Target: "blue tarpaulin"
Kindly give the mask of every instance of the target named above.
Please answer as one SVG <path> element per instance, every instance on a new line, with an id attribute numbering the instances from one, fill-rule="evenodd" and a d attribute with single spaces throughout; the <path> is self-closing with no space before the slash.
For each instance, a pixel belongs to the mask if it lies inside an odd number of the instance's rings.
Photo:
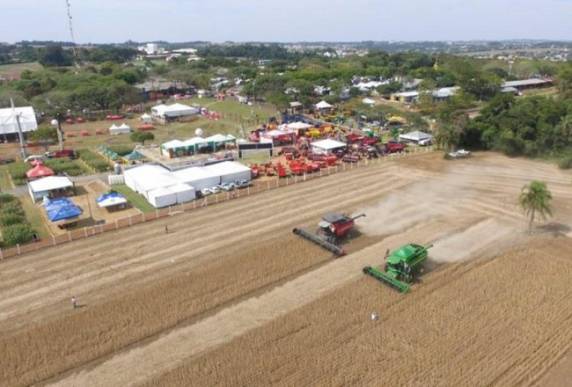
<path id="1" fill-rule="evenodd" d="M 44 203 L 44 205 L 48 218 L 53 222 L 59 222 L 57 221 L 72 219 L 80 216 L 82 212 L 81 208 L 80 208 L 67 198 L 59 198 L 57 199 L 49 200 Z"/>

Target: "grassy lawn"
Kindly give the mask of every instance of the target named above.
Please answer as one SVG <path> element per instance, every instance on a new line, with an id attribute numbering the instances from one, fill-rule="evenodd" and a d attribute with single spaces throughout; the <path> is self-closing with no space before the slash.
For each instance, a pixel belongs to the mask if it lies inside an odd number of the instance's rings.
<path id="1" fill-rule="evenodd" d="M 222 114 L 222 118 L 218 120 L 210 120 L 204 117 L 200 117 L 190 122 L 176 122 L 165 125 L 156 124 L 153 133 L 156 139 L 150 143 L 160 144 L 169 140 L 176 139 L 184 140 L 193 137 L 196 129 L 200 128 L 204 130 L 206 136 L 217 134 L 231 134 L 241 138 L 248 135 L 249 130 L 254 129 L 266 121 L 272 116 L 279 114 L 273 106 L 265 104 L 259 104 L 252 106 L 241 104 L 234 100 L 218 101 L 211 98 L 200 99 L 196 98 L 179 102 L 188 105 L 199 105 Z M 66 134 L 65 146 L 76 149 L 87 148 L 94 148 L 103 143 L 109 146 L 118 145 L 125 145 L 136 146 L 127 135 L 110 136 L 107 132 L 108 128 L 112 125 L 112 121 L 96 121 L 81 124 L 63 125 L 63 129 Z M 134 129 L 142 123 L 136 118 L 126 119 L 115 123 L 120 125 L 123 121 Z M 87 131 L 90 136 L 81 136 L 80 131 Z M 94 134 L 98 129 L 107 134 L 98 135 Z"/>
<path id="2" fill-rule="evenodd" d="M 19 78 L 21 73 L 25 70 L 37 71 L 43 68 L 39 63 L 35 62 L 30 63 L 8 64 L 4 65 L 0 65 L 0 77 L 4 77 L 9 79 L 14 78 Z"/>
<path id="3" fill-rule="evenodd" d="M 142 212 L 151 212 L 155 211 L 155 208 L 149 204 L 145 198 L 141 195 L 135 192 L 125 185 L 115 185 L 111 188 L 115 191 L 120 193 L 124 195 L 131 204 Z"/>
<path id="4" fill-rule="evenodd" d="M 8 174 L 7 165 L 3 165 L 1 166 L 0 167 L 0 191 L 6 191 L 11 189 L 12 188 L 12 184 Z"/>
<path id="5" fill-rule="evenodd" d="M 51 236 L 44 222 L 44 219 L 41 214 L 42 208 L 37 206 L 32 202 L 30 197 L 27 195 L 19 198 L 26 215 L 26 218 L 33 228 L 38 234 L 42 238 L 46 238 Z"/>

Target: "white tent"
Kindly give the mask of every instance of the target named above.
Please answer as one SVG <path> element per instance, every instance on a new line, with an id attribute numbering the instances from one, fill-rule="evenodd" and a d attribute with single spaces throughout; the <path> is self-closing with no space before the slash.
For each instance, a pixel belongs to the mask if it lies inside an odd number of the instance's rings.
<path id="1" fill-rule="evenodd" d="M 152 121 L 152 116 L 146 113 L 144 113 L 144 114 L 140 116 L 140 120 L 144 123 L 151 123 Z"/>
<path id="2" fill-rule="evenodd" d="M 204 168 L 200 167 L 190 167 L 177 171 L 173 172 L 173 176 L 182 183 L 190 185 L 198 191 L 202 190 L 202 189 L 214 187 L 220 184 L 220 176 L 209 171 Z"/>
<path id="3" fill-rule="evenodd" d="M 362 101 L 363 104 L 371 106 L 375 105 L 375 100 L 368 98 L 364 98 Z"/>
<path id="4" fill-rule="evenodd" d="M 220 134 L 216 134 L 212 136 L 205 138 L 206 142 L 221 143 L 228 141 L 227 136 Z"/>
<path id="5" fill-rule="evenodd" d="M 0 134 L 9 134 L 18 133 L 18 127 L 16 118 L 18 117 L 22 131 L 23 132 L 28 132 L 36 130 L 38 126 L 37 124 L 36 115 L 33 107 L 18 107 L 13 109 L 9 108 L 0 109 Z"/>
<path id="6" fill-rule="evenodd" d="M 196 197 L 195 188 L 187 184 L 179 183 L 179 184 L 169 187 L 168 186 L 168 190 L 176 194 L 177 202 L 179 204 L 185 203 L 194 200 Z"/>
<path id="7" fill-rule="evenodd" d="M 170 174 L 169 170 L 156 165 L 143 165 L 128 169 L 124 172 L 125 180 L 125 184 L 134 191 L 144 195 L 150 190 L 164 186 L 174 185 L 178 182 L 172 180 L 166 181 Z"/>
<path id="8" fill-rule="evenodd" d="M 180 148 L 184 146 L 184 142 L 183 142 L 179 140 L 175 139 L 162 144 L 162 148 L 165 149 L 175 149 Z"/>
<path id="9" fill-rule="evenodd" d="M 240 163 L 231 161 L 228 161 L 210 165 L 203 168 L 207 173 L 220 176 L 221 183 L 235 182 L 241 180 L 251 180 L 251 169 L 247 167 Z"/>
<path id="10" fill-rule="evenodd" d="M 303 122 L 297 122 L 289 124 L 286 125 L 288 129 L 295 130 L 301 130 L 308 129 L 314 126 L 310 125 L 312 124 L 308 124 Z"/>
<path id="11" fill-rule="evenodd" d="M 193 138 L 186 140 L 183 143 L 184 146 L 196 146 L 205 145 L 208 143 L 204 138 L 200 137 L 193 137 Z"/>
<path id="12" fill-rule="evenodd" d="M 116 126 L 118 125 L 113 124 L 109 129 L 110 134 L 113 135 L 127 134 L 131 132 L 131 128 L 127 125 L 124 123 L 120 126 Z"/>
<path id="13" fill-rule="evenodd" d="M 172 105 L 163 105 L 165 104 L 155 106 L 151 109 L 152 115 L 161 118 L 174 118 L 200 114 L 200 110 L 197 108 L 191 107 L 187 105 L 177 103 Z"/>
<path id="14" fill-rule="evenodd" d="M 402 141 L 408 141 L 418 143 L 423 141 L 432 140 L 432 135 L 419 131 L 415 131 L 399 135 L 399 140 Z"/>
<path id="15" fill-rule="evenodd" d="M 322 101 L 315 105 L 318 110 L 321 110 L 330 109 L 334 106 L 331 105 L 325 101 Z"/>
<path id="16" fill-rule="evenodd" d="M 49 195 L 51 191 L 55 191 L 70 188 L 74 186 L 73 182 L 67 177 L 63 176 L 51 176 L 43 178 L 28 183 L 28 187 L 29 191 L 31 197 L 34 202 L 37 200 Z"/>
<path id="17" fill-rule="evenodd" d="M 122 204 L 126 204 L 128 202 L 126 198 L 118 196 L 109 196 L 104 199 L 104 200 L 97 202 L 98 207 L 103 208 L 105 208 L 117 206 Z"/>
<path id="18" fill-rule="evenodd" d="M 326 139 L 324 140 L 316 141 L 310 144 L 314 153 L 320 153 L 322 154 L 330 152 L 337 149 L 342 149 L 348 145 L 345 143 L 330 139 Z"/>
<path id="19" fill-rule="evenodd" d="M 150 204 L 156 208 L 161 208 L 166 207 L 177 204 L 177 193 L 170 190 L 170 189 L 163 187 L 157 188 L 153 190 L 149 191 L 147 198 Z"/>

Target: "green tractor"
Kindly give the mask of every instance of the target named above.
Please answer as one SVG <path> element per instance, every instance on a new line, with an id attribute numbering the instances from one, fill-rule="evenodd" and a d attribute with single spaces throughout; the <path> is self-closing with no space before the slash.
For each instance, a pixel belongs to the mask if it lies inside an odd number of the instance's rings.
<path id="1" fill-rule="evenodd" d="M 428 258 L 428 249 L 434 245 L 425 246 L 414 244 L 407 244 L 392 252 L 386 254 L 386 258 L 385 271 L 368 266 L 363 268 L 363 272 L 392 287 L 403 293 L 410 291 L 410 285 L 419 273 L 425 260 Z"/>

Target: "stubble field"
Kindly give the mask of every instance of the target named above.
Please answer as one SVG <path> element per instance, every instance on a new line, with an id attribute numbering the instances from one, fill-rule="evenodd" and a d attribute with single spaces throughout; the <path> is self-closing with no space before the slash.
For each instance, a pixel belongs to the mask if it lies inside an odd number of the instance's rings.
<path id="1" fill-rule="evenodd" d="M 0 385 L 42 383 L 63 385 L 267 385 L 271 383 L 290 385 L 372 384 L 511 385 L 535 381 L 567 351 L 572 333 L 565 326 L 572 317 L 571 295 L 566 285 L 572 269 L 569 227 L 572 223 L 570 175 L 548 165 L 486 153 L 462 162 L 446 162 L 435 154 L 415 156 L 300 184 L 62 246 L 0 263 L 0 350 L 5 354 L 0 365 Z M 361 266 L 381 264 L 384 250 L 409 242 L 435 243 L 427 273 L 408 295 L 397 294 L 361 273 Z M 348 245 L 349 256 L 339 259 L 290 234 L 293 226 L 313 227 L 322 213 L 333 210 L 368 213 L 368 217 L 358 222 L 361 235 Z M 515 203 L 521 186 L 533 178 L 546 180 L 555 197 L 555 217 L 551 226 L 529 237 L 524 230 L 524 221 Z M 74 294 L 85 307 L 72 311 L 68 299 Z M 369 321 L 373 310 L 381 314 L 379 321 Z M 173 232 L 165 236 L 163 229 L 166 223 Z"/>

